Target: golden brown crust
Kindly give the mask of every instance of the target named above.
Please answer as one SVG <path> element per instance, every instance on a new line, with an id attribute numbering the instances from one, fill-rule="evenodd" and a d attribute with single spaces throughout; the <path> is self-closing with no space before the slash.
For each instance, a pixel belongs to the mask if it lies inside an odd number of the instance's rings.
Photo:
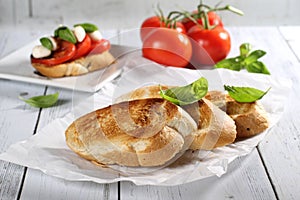
<path id="1" fill-rule="evenodd" d="M 224 112 L 214 105 L 207 100 L 201 100 L 196 103 L 181 107 L 188 112 L 198 125 L 198 129 L 196 132 L 195 138 L 190 148 L 193 149 L 202 149 L 209 150 L 218 147 L 224 146 L 231 143 L 235 140 L 236 136 L 236 127 L 233 120 Z M 161 98 L 160 93 L 159 95 L 160 87 L 163 89 L 171 88 L 167 86 L 151 85 L 153 86 L 148 86 L 137 89 L 131 92 L 121 96 L 117 98 L 117 102 L 119 101 L 136 99 L 147 98 Z"/>
<path id="2" fill-rule="evenodd" d="M 159 95 L 160 90 L 160 86 L 158 85 L 150 85 L 152 86 L 147 86 L 139 88 L 123 95 L 117 98 L 116 101 L 116 102 L 120 102 L 125 101 L 138 99 L 153 98 L 161 98 L 160 93 Z M 170 87 L 165 86 L 161 86 L 163 90 L 167 89 Z"/>
<path id="3" fill-rule="evenodd" d="M 100 109 L 85 115 L 74 121 L 65 132 L 67 145 L 75 152 L 82 157 L 91 161 L 103 164 L 116 164 L 128 166 L 155 166 L 162 165 L 169 161 L 181 152 L 186 150 L 184 148 L 187 143 L 191 143 L 193 139 L 193 133 L 196 129 L 196 125 L 191 118 L 184 116 L 181 109 L 175 105 L 162 99 L 149 99 L 145 100 L 138 100 L 116 104 Z"/>
<path id="4" fill-rule="evenodd" d="M 198 127 L 195 138 L 193 142 L 189 148 L 195 150 L 198 149 L 210 150 L 212 149 L 223 146 L 233 143 L 236 137 L 236 127 L 233 120 L 224 112 L 214 105 L 207 99 L 202 99 L 196 103 L 183 106 L 183 109 L 188 112 L 197 123 Z"/>
<path id="5" fill-rule="evenodd" d="M 104 53 L 98 54 L 89 55 L 84 57 L 82 57 L 73 61 L 56 65 L 50 67 L 46 65 L 42 64 L 35 63 L 31 63 L 34 68 L 40 73 L 45 76 L 55 78 L 67 76 L 75 76 L 85 74 L 96 70 L 101 69 L 109 65 L 115 61 L 115 58 L 111 55 L 109 51 L 105 51 Z"/>
<path id="6" fill-rule="evenodd" d="M 219 91 L 210 91 L 205 98 L 206 98 L 226 112 L 235 122 L 237 129 L 237 138 L 243 138 L 253 136 L 258 134 L 262 132 L 268 128 L 269 124 L 267 114 L 262 105 L 258 101 L 251 103 L 240 103 L 231 98 L 228 94 L 225 94 Z"/>

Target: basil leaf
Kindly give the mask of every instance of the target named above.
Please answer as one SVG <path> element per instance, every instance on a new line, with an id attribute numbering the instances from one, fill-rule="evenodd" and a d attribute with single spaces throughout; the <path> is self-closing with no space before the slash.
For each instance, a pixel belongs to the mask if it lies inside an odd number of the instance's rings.
<path id="1" fill-rule="evenodd" d="M 261 50 L 256 50 L 252 52 L 251 52 L 249 56 L 247 56 L 244 60 L 245 64 L 248 65 L 256 61 L 260 58 L 266 54 L 266 52 Z"/>
<path id="2" fill-rule="evenodd" d="M 245 103 L 250 103 L 260 99 L 270 90 L 270 88 L 265 92 L 255 88 L 249 87 L 240 87 L 230 86 L 224 85 L 225 90 L 229 92 L 228 93 L 232 98 L 238 102 Z"/>
<path id="3" fill-rule="evenodd" d="M 160 90 L 160 95 L 165 99 L 175 104 L 180 105 L 185 105 L 190 104 L 196 102 L 206 95 L 206 94 L 208 90 L 208 81 L 203 77 L 200 78 L 194 82 L 188 85 L 180 87 L 176 87 L 165 90 Z"/>
<path id="4" fill-rule="evenodd" d="M 61 26 L 55 30 L 54 33 L 54 37 L 59 37 L 59 34 L 58 34 L 61 29 L 64 29 L 68 27 L 65 26 Z"/>
<path id="5" fill-rule="evenodd" d="M 42 96 L 38 96 L 32 97 L 28 99 L 22 98 L 24 97 L 19 96 L 19 99 L 24 101 L 26 103 L 34 107 L 41 108 L 47 108 L 52 106 L 56 103 L 58 99 L 59 93 L 57 92 L 58 93 Z"/>
<path id="6" fill-rule="evenodd" d="M 242 59 L 241 58 L 239 55 L 238 57 L 225 59 L 221 61 L 214 65 L 216 66 L 213 67 L 218 68 L 223 68 L 232 70 L 239 71 L 242 69 L 242 65 L 240 64 Z"/>
<path id="7" fill-rule="evenodd" d="M 250 52 L 252 47 L 249 43 L 243 43 L 240 47 L 240 55 L 236 57 L 230 58 L 225 59 L 220 61 L 213 66 L 216 68 L 223 68 L 238 71 L 245 69 L 249 72 L 253 73 L 257 73 L 270 74 L 270 73 L 266 66 L 261 62 L 257 60 L 266 54 L 266 52 L 262 50 L 256 50 L 252 52 Z"/>
<path id="8" fill-rule="evenodd" d="M 246 70 L 249 72 L 254 73 L 259 73 L 266 74 L 270 75 L 270 73 L 264 63 L 263 63 L 259 61 L 255 61 L 257 62 L 250 63 L 250 64 L 246 66 Z"/>
<path id="9" fill-rule="evenodd" d="M 53 45 L 50 39 L 46 37 L 44 37 L 40 39 L 40 41 L 42 45 L 43 46 L 50 50 L 52 50 L 53 46 Z"/>
<path id="10" fill-rule="evenodd" d="M 66 26 L 62 26 L 55 30 L 54 35 L 56 37 L 58 37 L 63 40 L 70 42 L 74 44 L 76 44 L 77 41 L 75 36 L 73 32 L 67 27 Z"/>
<path id="11" fill-rule="evenodd" d="M 82 28 L 86 31 L 84 32 L 90 33 L 95 31 L 99 29 L 98 28 L 96 25 L 89 23 L 83 23 L 79 24 L 75 24 L 74 27 L 79 26 L 84 27 Z"/>
<path id="12" fill-rule="evenodd" d="M 248 56 L 250 51 L 251 51 L 252 48 L 250 44 L 248 43 L 242 43 L 244 44 L 240 45 L 240 56 L 244 58 Z"/>

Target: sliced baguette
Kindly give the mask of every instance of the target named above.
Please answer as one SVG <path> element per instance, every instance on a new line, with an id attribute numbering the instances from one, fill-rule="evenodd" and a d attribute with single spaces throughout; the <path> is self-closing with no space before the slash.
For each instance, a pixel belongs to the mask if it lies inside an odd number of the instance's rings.
<path id="1" fill-rule="evenodd" d="M 211 91 L 207 93 L 206 98 L 210 100 L 210 101 L 221 109 L 225 111 L 235 122 L 237 129 L 237 138 L 243 138 L 253 136 L 258 134 L 262 132 L 268 128 L 269 124 L 267 114 L 262 105 L 257 101 L 250 103 L 240 103 L 231 98 L 228 94 L 223 93 L 220 91 Z"/>
<path id="2" fill-rule="evenodd" d="M 236 135 L 236 127 L 233 120 L 224 112 L 214 105 L 207 99 L 202 99 L 196 103 L 181 107 L 188 112 L 197 124 L 198 127 L 195 133 L 195 138 L 190 147 L 190 149 L 201 149 L 210 150 L 214 148 L 224 146 L 230 144 L 235 141 Z M 168 88 L 168 86 L 163 86 L 153 85 L 140 88 L 128 93 L 121 96 L 116 99 L 117 102 L 128 100 L 148 98 L 161 98 L 159 93 L 161 86 L 163 90 Z"/>

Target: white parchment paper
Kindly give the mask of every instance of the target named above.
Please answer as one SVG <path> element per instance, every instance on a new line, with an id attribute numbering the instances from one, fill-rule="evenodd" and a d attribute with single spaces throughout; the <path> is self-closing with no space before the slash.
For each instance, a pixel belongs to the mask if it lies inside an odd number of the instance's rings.
<path id="1" fill-rule="evenodd" d="M 35 135 L 24 141 L 11 145 L 5 152 L 0 155 L 0 159 L 43 171 L 44 173 L 69 180 L 84 181 L 93 181 L 99 183 L 109 183 L 126 180 L 134 182 L 137 185 L 176 185 L 202 179 L 211 176 L 220 176 L 227 172 L 228 164 L 238 157 L 249 154 L 267 134 L 272 134 L 272 128 L 279 119 L 284 110 L 285 101 L 288 97 L 291 86 L 291 81 L 284 79 L 266 75 L 243 72 L 237 72 L 223 69 L 215 70 L 194 70 L 165 67 L 146 61 L 142 61 L 138 59 L 131 59 L 124 64 L 124 71 L 119 79 L 109 83 L 99 92 L 93 94 L 78 105 L 69 113 L 62 118 L 56 119 L 45 127 Z M 68 148 L 65 142 L 65 138 L 64 133 L 66 129 L 76 118 L 94 110 L 112 104 L 117 97 L 132 90 L 142 86 L 154 84 L 177 85 L 184 85 L 192 82 L 202 76 L 208 79 L 210 90 L 223 90 L 223 84 L 238 86 L 246 86 L 255 87 L 262 90 L 266 90 L 271 87 L 270 91 L 261 101 L 268 113 L 270 118 L 271 126 L 264 132 L 254 137 L 223 147 L 217 148 L 211 151 L 188 151 L 174 163 L 169 166 L 155 170 L 147 170 L 113 166 L 104 167 L 98 166 L 80 157 Z"/>

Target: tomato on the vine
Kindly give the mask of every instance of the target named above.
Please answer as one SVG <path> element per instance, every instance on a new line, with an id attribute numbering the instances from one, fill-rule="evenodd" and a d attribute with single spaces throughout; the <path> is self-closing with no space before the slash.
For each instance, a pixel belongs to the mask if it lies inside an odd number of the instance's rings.
<path id="1" fill-rule="evenodd" d="M 58 49 L 52 53 L 51 57 L 47 57 L 42 59 L 38 58 L 33 58 L 35 57 L 31 56 L 31 62 L 34 63 L 44 64 L 49 66 L 53 65 L 57 65 L 65 62 L 71 59 L 76 53 L 76 47 L 74 44 L 64 40 L 57 40 L 58 44 Z"/>
<path id="2" fill-rule="evenodd" d="M 210 26 L 218 26 L 223 27 L 223 23 L 220 17 L 216 12 L 210 11 L 208 13 L 207 11 L 208 21 Z M 195 25 L 197 25 L 192 20 L 188 18 L 184 18 L 182 21 L 182 23 L 184 26 L 187 32 L 188 32 L 190 28 L 191 28 Z M 197 15 L 196 15 L 198 11 L 195 11 L 191 14 L 195 15 L 196 20 L 199 25 L 203 25 L 203 22 L 201 17 L 197 18 Z"/>
<path id="3" fill-rule="evenodd" d="M 229 33 L 225 29 L 221 27 L 216 27 L 212 29 L 202 29 L 196 25 L 189 30 L 188 35 L 191 41 L 193 49 L 193 55 L 191 61 L 191 65 L 199 65 L 197 64 L 206 65 L 213 65 L 217 62 L 224 59 L 228 54 L 230 50 L 231 46 L 231 42 Z"/>
<path id="4" fill-rule="evenodd" d="M 167 19 L 164 19 L 158 16 L 152 16 L 143 21 L 142 25 L 141 26 L 140 35 L 142 42 L 146 38 L 148 34 L 156 28 L 162 27 L 174 29 L 178 31 L 180 33 L 186 34 L 186 30 L 184 26 L 181 22 L 175 22 L 175 24 L 172 24 L 172 22 L 169 22 L 167 26 L 166 23 Z"/>
<path id="5" fill-rule="evenodd" d="M 164 28 L 156 28 L 147 36 L 143 42 L 142 52 L 144 57 L 145 57 L 163 65 L 169 66 L 180 67 L 185 67 L 189 62 L 192 55 L 192 46 L 190 41 L 187 35 L 180 33 L 174 29 Z"/>

